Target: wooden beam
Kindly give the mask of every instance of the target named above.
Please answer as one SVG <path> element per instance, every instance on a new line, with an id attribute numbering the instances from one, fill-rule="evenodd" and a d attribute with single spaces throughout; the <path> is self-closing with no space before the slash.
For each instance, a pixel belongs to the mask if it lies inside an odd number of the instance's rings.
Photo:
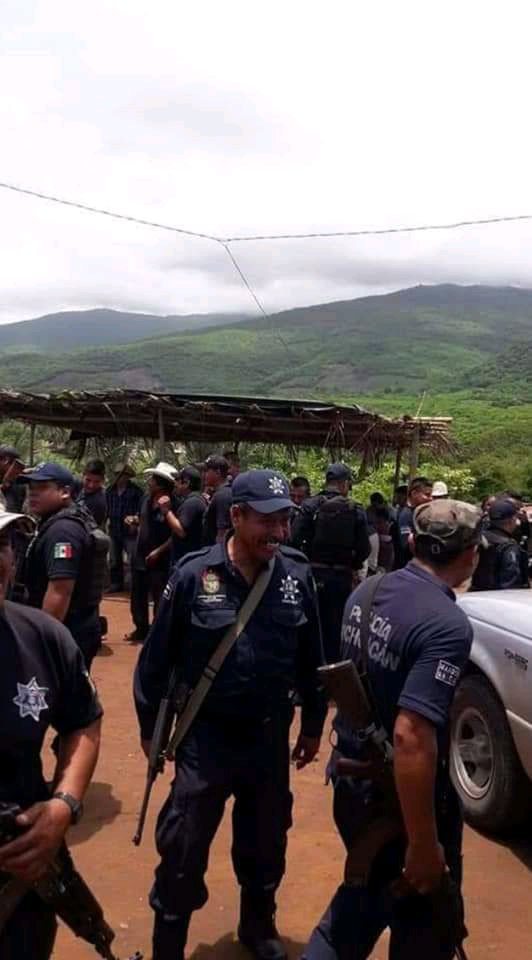
<path id="1" fill-rule="evenodd" d="M 165 452 L 165 429 L 163 411 L 161 407 L 158 412 L 158 452 L 159 460 L 162 461 L 164 460 Z"/>
<path id="2" fill-rule="evenodd" d="M 415 429 L 413 432 L 410 443 L 409 462 L 409 482 L 410 484 L 418 472 L 419 456 L 419 450 L 420 428 L 419 424 L 417 424 Z"/>

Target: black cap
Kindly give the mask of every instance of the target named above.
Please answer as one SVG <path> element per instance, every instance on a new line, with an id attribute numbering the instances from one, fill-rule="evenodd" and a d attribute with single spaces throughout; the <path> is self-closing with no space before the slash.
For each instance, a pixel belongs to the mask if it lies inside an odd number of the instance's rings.
<path id="1" fill-rule="evenodd" d="M 276 511 L 296 507 L 290 498 L 288 482 L 282 474 L 276 471 L 267 469 L 249 471 L 239 474 L 234 480 L 231 488 L 233 504 L 248 504 L 255 510 L 261 513 L 268 514 Z"/>
<path id="2" fill-rule="evenodd" d="M 16 460 L 22 462 L 21 456 L 18 450 L 12 446 L 6 445 L 0 445 L 0 458 L 6 458 L 12 460 Z"/>
<path id="3" fill-rule="evenodd" d="M 20 475 L 17 479 L 17 483 L 26 483 L 31 481 L 40 482 L 52 481 L 65 486 L 72 486 L 74 483 L 74 476 L 67 468 L 60 464 L 52 462 L 43 462 Z"/>
<path id="4" fill-rule="evenodd" d="M 513 518 L 520 513 L 520 509 L 513 500 L 505 499 L 498 499 L 493 503 L 489 509 L 488 514 L 490 521 L 495 522 L 502 522 Z"/>
<path id="5" fill-rule="evenodd" d="M 352 473 L 349 467 L 342 463 L 333 463 L 328 466 L 325 477 L 327 482 L 343 482 L 345 481 L 352 482 Z"/>
<path id="6" fill-rule="evenodd" d="M 204 463 L 204 470 L 209 470 L 210 469 L 220 473 L 223 477 L 227 475 L 229 468 L 229 464 L 226 458 L 220 455 L 213 454 L 208 456 Z"/>
<path id="7" fill-rule="evenodd" d="M 181 481 L 195 481 L 201 484 L 201 474 L 199 470 L 192 466 L 186 466 L 178 472 L 177 479 Z"/>

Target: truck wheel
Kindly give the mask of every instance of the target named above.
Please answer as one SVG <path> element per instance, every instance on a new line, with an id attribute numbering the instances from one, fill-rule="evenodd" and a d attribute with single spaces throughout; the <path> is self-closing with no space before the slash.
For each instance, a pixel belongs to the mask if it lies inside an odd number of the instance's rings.
<path id="1" fill-rule="evenodd" d="M 451 750 L 450 763 L 452 779 L 462 801 L 466 821 L 475 828 L 491 831 L 505 831 L 521 822 L 528 812 L 531 792 L 529 784 L 518 757 L 504 708 L 490 684 L 484 677 L 466 676 L 457 689 L 451 716 Z"/>

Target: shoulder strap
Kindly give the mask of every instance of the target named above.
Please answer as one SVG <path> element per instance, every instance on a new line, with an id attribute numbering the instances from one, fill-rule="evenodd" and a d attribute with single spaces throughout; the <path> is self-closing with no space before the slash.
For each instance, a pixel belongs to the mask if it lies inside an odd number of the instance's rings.
<path id="1" fill-rule="evenodd" d="M 217 675 L 229 653 L 251 618 L 258 606 L 270 582 L 273 572 L 275 561 L 269 563 L 267 568 L 260 573 L 239 612 L 236 620 L 227 631 L 205 667 L 198 683 L 190 695 L 185 708 L 178 720 L 166 750 L 166 759 L 173 759 L 177 748 L 185 737 L 200 709 Z"/>
<path id="2" fill-rule="evenodd" d="M 367 678 L 368 670 L 368 654 L 371 610 L 377 590 L 385 574 L 381 573 L 370 577 L 366 581 L 362 590 L 359 602 L 361 612 L 360 625 L 360 639 L 361 661 L 362 672 Z"/>

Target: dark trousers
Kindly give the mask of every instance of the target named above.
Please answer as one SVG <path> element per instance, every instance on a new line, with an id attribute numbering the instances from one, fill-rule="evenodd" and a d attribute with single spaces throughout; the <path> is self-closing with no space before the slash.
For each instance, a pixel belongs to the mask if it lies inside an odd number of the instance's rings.
<path id="1" fill-rule="evenodd" d="M 123 589 L 125 585 L 124 570 L 124 560 L 123 556 L 125 552 L 128 559 L 131 571 L 132 563 L 132 558 L 134 553 L 136 541 L 135 537 L 119 536 L 111 534 L 110 569 L 110 573 L 111 585 L 115 588 Z"/>
<path id="2" fill-rule="evenodd" d="M 387 843 L 374 862 L 366 888 L 341 884 L 313 933 L 303 956 L 303 960 L 366 960 L 382 932 L 389 926 L 391 932 L 389 952 L 389 960 L 452 960 L 456 945 L 450 938 L 450 934 L 443 936 L 435 930 L 430 904 L 427 898 L 416 894 L 399 899 L 394 898 L 390 891 L 391 884 L 400 877 L 404 863 L 405 847 L 404 840 Z M 438 825 L 439 838 L 444 848 L 452 879 L 461 887 L 462 874 L 461 853 L 462 821 L 457 799 L 451 787 L 450 803 Z M 357 800 L 354 796 L 349 781 L 340 778 L 335 785 L 334 815 L 336 824 L 347 848 L 357 839 L 356 818 Z"/>
<path id="3" fill-rule="evenodd" d="M 12 914 L 0 936 L 0 960 L 47 960 L 51 957 L 55 939 L 57 926 L 55 915 L 35 894 L 28 894 Z"/>
<path id="4" fill-rule="evenodd" d="M 350 571 L 335 570 L 331 568 L 312 567 L 317 587 L 322 638 L 326 663 L 336 663 L 340 658 L 341 632 L 343 613 L 346 602 L 352 591 L 352 575 Z"/>
<path id="5" fill-rule="evenodd" d="M 204 905 L 209 896 L 204 877 L 207 869 L 209 849 L 223 815 L 226 801 L 234 795 L 232 861 L 239 884 L 259 899 L 266 893 L 275 891 L 284 876 L 287 832 L 291 825 L 292 798 L 289 787 L 289 729 L 292 712 L 287 706 L 282 713 L 265 722 L 240 718 L 229 723 L 223 719 L 199 721 L 187 737 L 176 759 L 176 775 L 170 794 L 159 815 L 156 833 L 156 842 L 161 861 L 157 869 L 150 899 L 151 906 L 169 919 L 186 917 Z"/>
<path id="6" fill-rule="evenodd" d="M 149 619 L 149 602 L 151 597 L 154 605 L 154 616 L 156 615 L 158 606 L 168 579 L 168 567 L 161 568 L 145 570 L 132 570 L 132 580 L 130 606 L 132 618 L 136 629 L 137 639 L 143 642 L 148 633 L 150 624 Z"/>

